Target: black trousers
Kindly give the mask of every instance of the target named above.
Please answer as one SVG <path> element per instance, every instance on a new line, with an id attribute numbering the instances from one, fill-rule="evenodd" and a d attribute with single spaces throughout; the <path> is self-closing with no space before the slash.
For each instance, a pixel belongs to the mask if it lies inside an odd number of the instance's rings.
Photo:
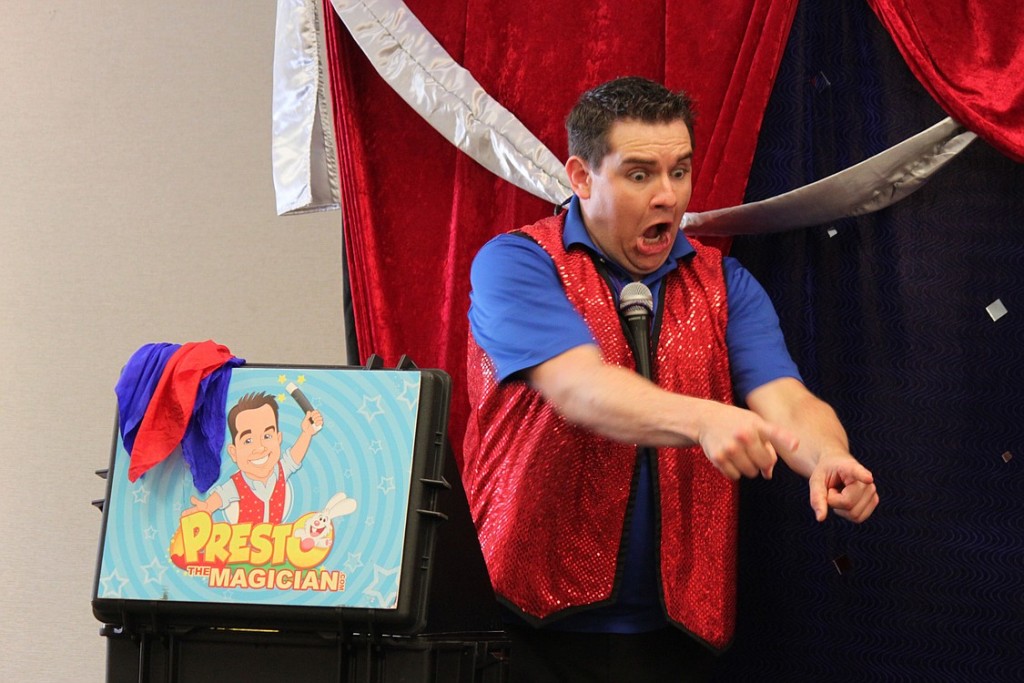
<path id="1" fill-rule="evenodd" d="M 523 626 L 505 625 L 510 644 L 510 683 L 698 683 L 710 680 L 715 657 L 708 649 L 677 629 L 670 627 L 646 633 L 631 634 L 578 633 L 535 629 Z"/>

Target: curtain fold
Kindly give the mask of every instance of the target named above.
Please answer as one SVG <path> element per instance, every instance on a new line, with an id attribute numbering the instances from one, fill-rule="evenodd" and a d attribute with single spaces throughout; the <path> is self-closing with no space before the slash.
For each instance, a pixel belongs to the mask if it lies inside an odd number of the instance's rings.
<path id="1" fill-rule="evenodd" d="M 1019 0 L 948 1 L 937 3 L 932 0 L 868 0 L 869 4 L 888 31 L 913 74 L 948 114 L 1014 160 L 1024 162 L 1024 7 Z"/>
<path id="2" fill-rule="evenodd" d="M 407 2 L 409 9 L 452 58 L 464 66 L 488 94 L 520 120 L 560 159 L 566 158 L 564 118 L 581 91 L 619 75 L 641 75 L 690 92 L 697 104 L 694 210 L 741 203 L 760 124 L 797 0 L 733 0 L 717 3 L 714 13 L 695 0 L 643 0 L 626 4 L 608 0 L 588 4 L 585 19 L 576 0 L 553 0 L 544 4 L 479 2 L 432 3 L 421 0 Z M 338 137 L 344 235 L 360 360 L 376 352 L 389 366 L 405 353 L 420 367 L 439 367 L 452 374 L 455 384 L 451 415 L 451 439 L 458 458 L 468 406 L 462 386 L 467 325 L 469 264 L 478 249 L 488 238 L 550 214 L 552 206 L 495 176 L 457 150 L 410 109 L 379 76 L 325 0 L 327 56 Z"/>

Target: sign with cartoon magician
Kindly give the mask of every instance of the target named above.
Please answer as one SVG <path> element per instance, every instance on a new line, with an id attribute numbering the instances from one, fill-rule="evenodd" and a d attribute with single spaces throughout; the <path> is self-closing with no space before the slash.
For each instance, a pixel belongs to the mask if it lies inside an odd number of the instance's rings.
<path id="1" fill-rule="evenodd" d="M 119 439 L 114 453 L 96 598 L 266 605 L 317 606 L 392 609 L 397 605 L 411 481 L 421 378 L 417 372 L 241 367 L 233 370 L 227 392 L 225 430 L 219 477 L 205 492 L 197 489 L 185 458 L 171 456 L 131 483 L 127 476 L 130 456 Z"/>

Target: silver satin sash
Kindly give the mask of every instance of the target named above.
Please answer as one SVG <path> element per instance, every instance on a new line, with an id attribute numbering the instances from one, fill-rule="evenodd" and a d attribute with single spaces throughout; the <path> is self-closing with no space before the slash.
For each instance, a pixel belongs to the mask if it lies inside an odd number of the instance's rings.
<path id="1" fill-rule="evenodd" d="M 333 124 L 320 50 L 320 19 L 317 0 L 278 0 L 273 75 L 272 166 L 278 216 L 340 209 L 340 191 Z"/>
<path id="2" fill-rule="evenodd" d="M 761 201 L 723 209 L 684 215 L 682 225 L 687 234 L 727 236 L 745 234 L 763 234 L 826 224 L 840 218 L 867 214 L 892 205 L 917 190 L 938 170 L 976 139 L 975 135 L 950 118 L 946 118 L 928 129 L 854 166 L 798 189 Z"/>
<path id="3" fill-rule="evenodd" d="M 557 205 L 571 195 L 571 189 L 562 163 L 517 119 L 482 89 L 475 79 L 444 50 L 401 0 L 330 0 L 336 12 L 377 71 L 413 109 L 450 142 L 493 173 L 540 198 Z M 689 235 L 732 235 L 776 232 L 824 224 L 843 217 L 860 215 L 885 208 L 920 188 L 928 178 L 973 141 L 976 137 L 950 118 L 855 166 L 804 187 L 764 201 L 698 213 L 686 213 L 682 225 Z M 282 159 L 313 159 L 308 145 L 317 143 L 315 136 L 277 137 L 278 104 L 302 111 L 318 110 L 310 101 L 323 96 L 323 89 L 290 73 L 278 73 L 278 51 L 283 66 L 304 66 L 310 55 L 318 53 L 315 30 L 292 31 L 290 36 L 314 41 L 314 45 L 282 41 L 282 23 L 279 16 L 275 71 L 275 182 L 278 177 L 278 147 Z M 336 165 L 334 174 L 323 172 L 334 183 L 331 196 L 338 197 Z M 279 0 L 279 7 L 305 4 L 300 0 Z M 278 98 L 279 83 L 292 94 Z M 279 212 L 283 200 L 278 189 Z M 283 57 L 289 52 L 303 56 Z M 296 118 L 294 113 L 280 119 Z M 325 146 L 333 151 L 333 141 Z"/>
<path id="4" fill-rule="evenodd" d="M 507 110 L 487 94 L 466 69 L 454 61 L 401 0 L 331 0 L 336 12 L 379 73 L 412 108 L 449 141 L 487 169 L 528 192 L 555 202 L 563 200 L 571 194 L 563 166 L 554 155 Z"/>

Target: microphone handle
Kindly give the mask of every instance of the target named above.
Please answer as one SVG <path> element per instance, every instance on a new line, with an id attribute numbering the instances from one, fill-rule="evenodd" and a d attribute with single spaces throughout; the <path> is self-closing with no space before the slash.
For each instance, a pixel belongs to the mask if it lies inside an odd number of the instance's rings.
<path id="1" fill-rule="evenodd" d="M 627 322 L 632 338 L 634 355 L 636 362 L 637 372 L 647 379 L 651 379 L 648 315 L 643 315 L 627 317 Z"/>

